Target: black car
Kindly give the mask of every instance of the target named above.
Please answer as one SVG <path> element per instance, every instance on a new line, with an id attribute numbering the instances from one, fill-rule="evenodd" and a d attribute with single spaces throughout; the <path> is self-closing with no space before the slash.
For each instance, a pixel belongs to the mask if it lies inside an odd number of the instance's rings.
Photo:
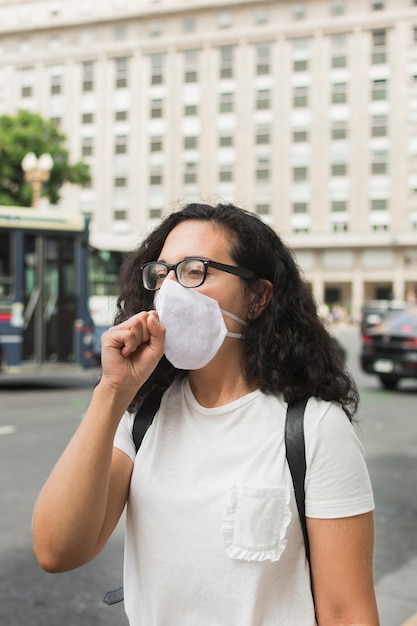
<path id="1" fill-rule="evenodd" d="M 388 389 L 394 389 L 402 378 L 417 379 L 417 308 L 399 311 L 393 316 L 362 335 L 361 366 L 365 372 L 378 375 L 383 386 Z"/>
<path id="2" fill-rule="evenodd" d="M 361 321 L 360 325 L 362 334 L 366 334 L 371 329 L 377 326 L 384 321 L 388 321 L 392 317 L 399 311 L 404 311 L 407 307 L 407 303 L 403 301 L 393 300 L 374 300 L 366 303 L 363 309 Z"/>

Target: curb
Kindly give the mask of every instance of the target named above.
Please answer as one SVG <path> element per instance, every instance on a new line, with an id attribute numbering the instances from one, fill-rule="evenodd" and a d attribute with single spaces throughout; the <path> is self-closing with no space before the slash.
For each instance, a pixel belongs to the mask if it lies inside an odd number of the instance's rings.
<path id="1" fill-rule="evenodd" d="M 417 612 L 416 614 L 410 617 L 402 626 L 417 626 Z"/>

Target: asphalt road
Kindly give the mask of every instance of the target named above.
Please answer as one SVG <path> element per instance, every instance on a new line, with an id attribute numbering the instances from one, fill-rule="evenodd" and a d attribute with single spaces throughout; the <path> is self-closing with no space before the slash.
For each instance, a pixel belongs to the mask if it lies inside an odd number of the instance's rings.
<path id="1" fill-rule="evenodd" d="M 21 382 L 0 379 L 0 626 L 127 626 L 122 604 L 109 607 L 102 602 L 103 593 L 119 586 L 122 580 L 123 554 L 123 527 L 121 523 L 105 549 L 94 562 L 74 572 L 51 576 L 40 570 L 32 554 L 30 524 L 33 504 L 46 477 L 80 421 L 89 400 L 95 379 L 90 374 L 64 378 L 57 376 L 47 383 L 43 380 Z M 383 391 L 375 378 L 361 373 L 358 368 L 358 331 L 354 328 L 341 326 L 334 331 L 348 350 L 348 364 L 361 389 L 360 428 L 374 489 L 376 505 L 376 538 L 375 571 L 382 626 L 400 626 L 417 611 L 417 428 L 416 409 L 417 383 L 406 383 L 396 392 Z"/>

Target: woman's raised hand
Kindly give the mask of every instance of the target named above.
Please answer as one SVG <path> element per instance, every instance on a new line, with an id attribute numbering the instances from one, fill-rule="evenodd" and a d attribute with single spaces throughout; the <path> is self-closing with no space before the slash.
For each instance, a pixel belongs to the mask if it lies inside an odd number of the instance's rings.
<path id="1" fill-rule="evenodd" d="M 127 320 L 109 329 L 103 334 L 101 342 L 102 382 L 114 386 L 134 387 L 135 393 L 149 377 L 156 367 L 164 352 L 165 334 L 165 327 L 160 324 L 158 314 L 154 311 L 144 311 L 133 316 Z"/>

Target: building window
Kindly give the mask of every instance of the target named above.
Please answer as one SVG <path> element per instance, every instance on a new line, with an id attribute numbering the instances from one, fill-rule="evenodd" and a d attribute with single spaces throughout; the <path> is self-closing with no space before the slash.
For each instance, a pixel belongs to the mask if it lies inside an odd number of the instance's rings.
<path id="1" fill-rule="evenodd" d="M 126 38 L 126 29 L 125 25 L 116 25 L 113 30 L 113 37 L 115 41 L 124 41 Z"/>
<path id="2" fill-rule="evenodd" d="M 256 181 L 260 183 L 264 183 L 270 181 L 270 161 L 268 157 L 260 157 L 257 159 L 256 170 Z"/>
<path id="3" fill-rule="evenodd" d="M 256 75 L 267 75 L 271 73 L 271 44 L 268 42 L 261 42 L 256 45 Z"/>
<path id="4" fill-rule="evenodd" d="M 127 121 L 128 119 L 128 111 L 116 111 L 115 114 L 115 121 Z"/>
<path id="5" fill-rule="evenodd" d="M 117 135 L 115 139 L 115 154 L 123 154 L 127 153 L 127 136 L 125 135 Z"/>
<path id="6" fill-rule="evenodd" d="M 298 214 L 304 214 L 308 212 L 308 204 L 305 202 L 294 202 L 292 206 L 292 209 L 293 213 Z"/>
<path id="7" fill-rule="evenodd" d="M 234 108 L 234 94 L 229 92 L 230 93 L 221 93 L 220 96 L 219 112 L 222 113 L 229 113 L 233 112 Z"/>
<path id="8" fill-rule="evenodd" d="M 270 109 L 271 105 L 270 101 L 271 95 L 270 90 L 268 89 L 260 89 L 262 90 L 257 90 L 256 95 L 256 110 L 265 110 Z"/>
<path id="9" fill-rule="evenodd" d="M 256 25 L 262 25 L 267 24 L 269 20 L 269 16 L 268 12 L 266 8 L 258 8 L 256 9 L 255 10 L 254 17 L 254 21 Z"/>
<path id="10" fill-rule="evenodd" d="M 158 165 L 159 166 L 152 166 L 150 169 L 149 184 L 152 186 L 158 186 L 162 185 L 163 181 L 163 175 L 162 166 Z"/>
<path id="11" fill-rule="evenodd" d="M 62 119 L 59 117 L 54 116 L 50 118 L 50 120 L 56 127 L 60 127 Z"/>
<path id="12" fill-rule="evenodd" d="M 161 152 L 163 148 L 163 138 L 160 136 L 152 136 L 150 139 L 150 151 L 153 152 Z"/>
<path id="13" fill-rule="evenodd" d="M 346 6 L 345 5 L 345 0 L 331 0 L 331 15 L 335 16 L 342 15 L 345 13 Z"/>
<path id="14" fill-rule="evenodd" d="M 387 152 L 384 150 L 374 150 L 371 156 L 371 173 L 374 175 L 383 175 L 387 173 Z"/>
<path id="15" fill-rule="evenodd" d="M 113 214 L 114 221 L 126 221 L 127 219 L 127 210 L 117 209 L 115 210 L 114 211 L 114 216 Z"/>
<path id="16" fill-rule="evenodd" d="M 331 210 L 333 213 L 346 212 L 347 210 L 347 201 L 345 200 L 332 200 L 331 205 Z"/>
<path id="17" fill-rule="evenodd" d="M 93 61 L 86 61 L 82 63 L 82 92 L 88 92 L 93 91 L 94 87 L 94 65 Z"/>
<path id="18" fill-rule="evenodd" d="M 371 210 L 374 211 L 386 211 L 388 208 L 388 203 L 387 199 L 383 199 L 379 198 L 381 199 L 372 199 L 371 202 Z"/>
<path id="19" fill-rule="evenodd" d="M 34 72 L 33 68 L 23 68 L 20 73 L 21 95 L 22 98 L 29 98 L 33 95 L 34 77 Z"/>
<path id="20" fill-rule="evenodd" d="M 233 169 L 233 165 L 231 164 L 224 164 L 219 167 L 218 177 L 219 175 L 219 182 L 222 183 L 228 183 L 233 182 L 233 178 L 234 174 Z"/>
<path id="21" fill-rule="evenodd" d="M 91 137 L 83 137 L 81 143 L 81 153 L 83 157 L 88 157 L 93 156 L 93 138 Z"/>
<path id="22" fill-rule="evenodd" d="M 270 126 L 268 125 L 263 125 L 265 124 L 257 126 L 256 131 L 255 141 L 256 145 L 269 145 L 271 140 L 270 134 L 271 134 Z"/>
<path id="23" fill-rule="evenodd" d="M 88 125 L 93 123 L 94 121 L 94 114 L 90 112 L 91 113 L 83 113 L 81 117 L 81 123 L 84 125 Z"/>
<path id="24" fill-rule="evenodd" d="M 52 73 L 51 77 L 50 86 L 50 94 L 53 95 L 57 95 L 62 93 L 63 77 L 61 73 Z"/>
<path id="25" fill-rule="evenodd" d="M 232 147 L 234 144 L 234 139 L 232 134 L 224 132 L 226 133 L 221 133 L 219 137 L 219 147 Z"/>
<path id="26" fill-rule="evenodd" d="M 303 59 L 297 60 L 297 59 L 293 61 L 293 71 L 296 72 L 303 72 L 308 71 L 309 65 L 309 60 L 307 59 Z"/>
<path id="27" fill-rule="evenodd" d="M 183 141 L 184 149 L 187 150 L 194 150 L 198 148 L 198 137 L 196 136 L 185 136 Z"/>
<path id="28" fill-rule="evenodd" d="M 373 30 L 372 33 L 372 40 L 371 63 L 374 65 L 385 64 L 387 61 L 387 51 L 386 53 L 387 35 L 386 30 Z"/>
<path id="29" fill-rule="evenodd" d="M 332 58 L 332 68 L 343 68 L 347 67 L 347 59 L 346 55 L 342 54 L 338 54 L 340 55 L 333 55 Z"/>
<path id="30" fill-rule="evenodd" d="M 295 166 L 292 171 L 293 179 L 294 182 L 302 182 L 307 181 L 308 177 L 308 168 L 305 166 Z"/>
<path id="31" fill-rule="evenodd" d="M 219 48 L 220 54 L 220 79 L 226 79 L 233 78 L 233 68 L 234 50 L 233 46 L 223 46 Z"/>
<path id="32" fill-rule="evenodd" d="M 149 22 L 148 29 L 149 35 L 152 37 L 156 37 L 161 35 L 162 33 L 162 26 L 160 21 L 158 20 L 152 20 Z"/>
<path id="33" fill-rule="evenodd" d="M 331 136 L 332 140 L 345 140 L 347 137 L 347 120 L 336 120 L 338 121 L 333 121 L 331 131 Z"/>
<path id="34" fill-rule="evenodd" d="M 293 94 L 293 104 L 294 108 L 303 108 L 308 106 L 308 86 L 298 86 L 294 87 Z"/>
<path id="35" fill-rule="evenodd" d="M 257 214 L 261 216 L 265 216 L 270 214 L 270 208 L 271 210 L 270 204 L 264 203 L 258 203 L 260 204 L 256 204 L 255 209 Z"/>
<path id="36" fill-rule="evenodd" d="M 187 50 L 184 54 L 184 64 L 185 68 L 184 75 L 184 83 L 193 83 L 197 82 L 198 78 L 198 50 Z"/>
<path id="37" fill-rule="evenodd" d="M 347 102 L 347 83 L 336 83 L 332 85 L 331 102 L 334 104 L 341 104 Z"/>
<path id="38" fill-rule="evenodd" d="M 164 58 L 164 54 L 159 53 L 157 54 L 152 54 L 150 58 L 151 62 L 151 84 L 154 85 L 161 84 L 165 81 L 163 81 Z"/>
<path id="39" fill-rule="evenodd" d="M 114 180 L 114 187 L 117 188 L 126 188 L 127 186 L 127 178 L 125 177 L 119 176 L 121 177 L 116 177 Z"/>
<path id="40" fill-rule="evenodd" d="M 374 11 L 379 11 L 384 9 L 385 8 L 384 3 L 385 5 L 384 1 L 373 0 L 375 1 L 371 1 L 371 10 Z"/>
<path id="41" fill-rule="evenodd" d="M 371 128 L 371 137 L 383 137 L 387 136 L 387 128 L 388 124 L 386 115 L 377 115 L 372 117 Z"/>
<path id="42" fill-rule="evenodd" d="M 298 37 L 293 40 L 293 56 L 299 58 L 303 57 L 304 59 L 308 54 L 310 42 L 310 37 Z"/>
<path id="43" fill-rule="evenodd" d="M 191 33 L 195 32 L 196 28 L 196 20 L 194 16 L 186 16 L 183 20 L 183 32 L 186 33 Z"/>
<path id="44" fill-rule="evenodd" d="M 163 103 L 162 99 L 152 99 L 151 101 L 150 110 L 151 118 L 161 118 L 163 115 Z"/>
<path id="45" fill-rule="evenodd" d="M 387 87 L 388 87 L 386 79 L 372 80 L 371 91 L 371 99 L 374 101 L 387 100 Z"/>
<path id="46" fill-rule="evenodd" d="M 190 117 L 188 116 L 194 116 L 198 115 L 198 105 L 196 104 L 188 104 L 184 105 L 184 116 Z"/>
<path id="47" fill-rule="evenodd" d="M 348 171 L 348 167 L 346 163 L 333 163 L 331 166 L 331 176 L 334 177 L 343 177 L 347 176 Z"/>
<path id="48" fill-rule="evenodd" d="M 301 20 L 305 18 L 306 16 L 306 7 L 304 2 L 297 2 L 292 4 L 292 16 L 294 20 Z"/>
<path id="49" fill-rule="evenodd" d="M 332 60 L 331 64 L 333 68 L 342 68 L 347 66 L 347 35 L 344 33 L 338 33 L 333 35 L 331 40 L 332 44 Z"/>
<path id="50" fill-rule="evenodd" d="M 126 88 L 128 85 L 128 57 L 120 57 L 115 59 L 115 85 L 116 89 L 122 88 Z"/>
<path id="51" fill-rule="evenodd" d="M 309 136 L 308 130 L 306 129 L 301 129 L 297 128 L 292 131 L 292 139 L 294 143 L 304 143 L 308 142 Z"/>
<path id="52" fill-rule="evenodd" d="M 230 28 L 232 25 L 232 14 L 228 12 L 224 11 L 220 13 L 219 12 L 217 19 L 217 23 L 219 28 L 223 29 Z"/>
<path id="53" fill-rule="evenodd" d="M 163 209 L 161 208 L 150 208 L 149 211 L 148 216 L 149 214 L 149 219 L 154 220 L 158 220 L 162 218 L 163 213 Z"/>
<path id="54" fill-rule="evenodd" d="M 185 167 L 184 171 L 183 180 L 184 184 L 187 185 L 197 184 L 198 181 L 197 176 L 197 163 L 193 162 L 188 162 L 190 163 L 185 163 Z"/>

